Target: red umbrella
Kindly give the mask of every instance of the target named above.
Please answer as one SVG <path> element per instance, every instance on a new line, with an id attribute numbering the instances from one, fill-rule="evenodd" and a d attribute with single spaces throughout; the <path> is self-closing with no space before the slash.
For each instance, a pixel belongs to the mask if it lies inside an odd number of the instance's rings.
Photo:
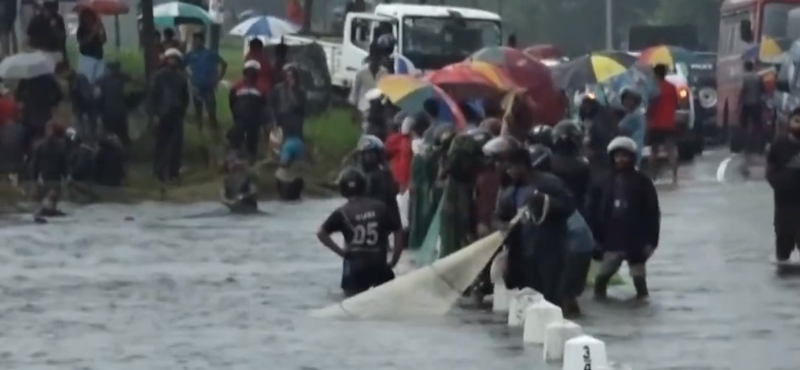
<path id="1" fill-rule="evenodd" d="M 499 96 L 503 91 L 484 75 L 472 68 L 467 64 L 461 63 L 446 66 L 442 69 L 431 73 L 426 76 L 427 81 L 438 86 L 456 100 L 479 99 Z"/>
<path id="2" fill-rule="evenodd" d="M 511 78 L 520 86 L 526 89 L 526 96 L 530 98 L 535 105 L 531 110 L 532 119 L 539 123 L 553 125 L 562 119 L 565 111 L 564 102 L 552 79 L 549 68 L 540 62 L 528 56 L 516 49 L 505 47 L 489 47 L 476 52 L 472 58 L 494 64 L 503 67 Z"/>
<path id="3" fill-rule="evenodd" d="M 562 57 L 563 55 L 561 51 L 558 48 L 551 44 L 538 44 L 527 47 L 523 51 L 523 53 L 530 57 L 538 60 L 549 59 L 557 59 Z"/>
<path id="4" fill-rule="evenodd" d="M 114 0 L 84 0 L 75 5 L 73 9 L 74 11 L 79 12 L 83 10 L 90 10 L 95 12 L 100 15 L 109 16 L 113 16 L 125 14 L 129 13 L 129 8 L 126 3 Z"/>

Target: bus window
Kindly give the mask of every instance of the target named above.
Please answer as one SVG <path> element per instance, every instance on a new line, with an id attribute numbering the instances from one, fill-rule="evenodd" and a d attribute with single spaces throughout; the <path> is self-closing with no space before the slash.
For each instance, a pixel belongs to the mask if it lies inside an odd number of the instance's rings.
<path id="1" fill-rule="evenodd" d="M 748 20 L 752 18 L 750 12 L 742 12 L 744 13 L 739 13 L 732 17 L 733 23 L 733 36 L 732 52 L 735 54 L 739 54 L 745 51 L 752 46 L 751 44 L 743 40 L 740 31 L 739 27 L 739 23 L 743 20 Z"/>
<path id="2" fill-rule="evenodd" d="M 727 56 L 733 54 L 733 40 L 736 35 L 734 29 L 738 27 L 738 18 L 734 15 L 732 16 L 727 16 L 720 20 L 720 28 L 718 54 L 721 56 Z"/>

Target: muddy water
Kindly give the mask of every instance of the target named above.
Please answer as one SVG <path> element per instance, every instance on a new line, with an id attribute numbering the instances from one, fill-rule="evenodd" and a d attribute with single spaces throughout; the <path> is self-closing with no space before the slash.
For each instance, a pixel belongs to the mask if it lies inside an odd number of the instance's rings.
<path id="1" fill-rule="evenodd" d="M 320 247 L 312 233 L 338 200 L 262 205 L 273 215 L 244 218 L 222 216 L 216 204 L 198 204 L 188 207 L 147 204 L 134 207 L 103 205 L 70 210 L 73 217 L 44 226 L 0 220 L 0 297 L 0 367 L 7 369 L 113 369 L 117 370 L 234 369 L 313 369 L 336 370 L 549 368 L 541 363 L 540 349 L 521 345 L 521 335 L 504 327 L 503 319 L 486 312 L 457 310 L 448 318 L 411 322 L 328 322 L 309 319 L 305 312 L 338 300 L 339 261 Z M 720 157 L 712 155 L 683 170 L 684 183 L 679 189 L 660 192 L 663 211 L 662 242 L 649 268 L 652 297 L 649 305 L 637 306 L 626 299 L 634 294 L 630 286 L 612 289 L 613 302 L 601 305 L 586 299 L 584 309 L 588 315 L 580 321 L 586 331 L 607 341 L 610 357 L 635 369 L 794 369 L 800 354 L 797 338 L 800 333 L 800 280 L 777 278 L 768 260 L 771 256 L 771 210 L 769 189 L 761 183 L 719 184 L 714 176 Z"/>

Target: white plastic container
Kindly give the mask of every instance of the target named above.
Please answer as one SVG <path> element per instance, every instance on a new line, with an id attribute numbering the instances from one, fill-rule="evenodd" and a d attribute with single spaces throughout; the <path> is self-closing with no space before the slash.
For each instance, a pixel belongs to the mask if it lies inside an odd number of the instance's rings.
<path id="1" fill-rule="evenodd" d="M 562 370 L 575 370 L 598 369 L 609 366 L 607 357 L 606 346 L 604 342 L 589 335 L 583 335 L 569 340 L 565 343 L 564 352 L 564 360 Z"/>
<path id="2" fill-rule="evenodd" d="M 509 305 L 509 310 L 508 323 L 509 327 L 520 327 L 524 325 L 526 311 L 529 306 L 539 301 L 544 299 L 542 295 L 534 290 L 529 288 L 525 288 L 513 295 Z"/>
<path id="3" fill-rule="evenodd" d="M 561 308 L 543 299 L 527 307 L 524 324 L 523 339 L 524 343 L 544 344 L 545 340 L 545 330 L 550 323 L 558 322 L 563 320 L 563 314 Z"/>
<path id="4" fill-rule="evenodd" d="M 568 320 L 562 320 L 548 324 L 545 330 L 545 337 L 543 354 L 545 361 L 562 361 L 564 354 L 564 350 L 566 342 L 572 339 L 583 335 L 583 329 L 577 324 Z"/>

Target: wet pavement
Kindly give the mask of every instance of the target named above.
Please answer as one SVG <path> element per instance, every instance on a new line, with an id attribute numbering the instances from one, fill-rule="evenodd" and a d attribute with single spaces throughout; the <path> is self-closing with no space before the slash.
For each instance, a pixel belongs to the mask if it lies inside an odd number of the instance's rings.
<path id="1" fill-rule="evenodd" d="M 262 204 L 272 215 L 260 217 L 221 217 L 218 206 L 210 203 L 181 207 L 152 204 L 136 206 L 100 205 L 70 210 L 73 216 L 44 226 L 0 221 L 0 264 L 0 367 L 4 369 L 112 369 L 116 370 L 237 369 L 313 370 L 506 369 L 561 368 L 543 365 L 539 348 L 521 344 L 521 334 L 505 328 L 504 319 L 488 312 L 458 309 L 446 318 L 404 322 L 334 322 L 307 318 L 307 311 L 337 301 L 340 263 L 316 241 L 313 231 L 339 200 L 286 204 Z M 764 370 L 795 369 L 800 352 L 796 339 L 800 333 L 800 279 L 777 278 L 772 265 L 771 194 L 764 182 L 718 182 L 715 173 L 725 155 L 713 152 L 682 170 L 683 184 L 677 189 L 660 191 L 663 216 L 661 244 L 648 268 L 652 296 L 650 304 L 639 307 L 626 299 L 634 294 L 632 286 L 616 287 L 609 293 L 618 300 L 603 305 L 585 299 L 586 318 L 578 320 L 587 332 L 607 341 L 609 357 L 634 369 L 755 369 Z"/>

